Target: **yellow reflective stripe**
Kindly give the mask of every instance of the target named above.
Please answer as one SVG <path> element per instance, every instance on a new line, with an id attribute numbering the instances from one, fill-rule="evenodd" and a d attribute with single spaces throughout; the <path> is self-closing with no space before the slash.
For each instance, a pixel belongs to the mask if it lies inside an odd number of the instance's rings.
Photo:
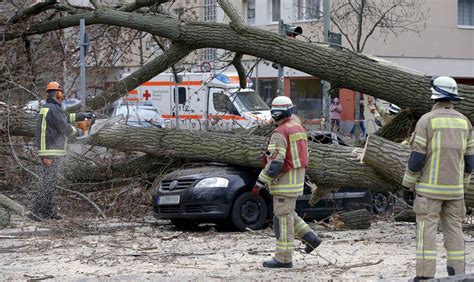
<path id="1" fill-rule="evenodd" d="M 306 225 L 307 224 L 303 221 L 305 220 L 300 220 L 295 226 L 295 233 L 298 234 L 304 229 L 305 229 Z"/>
<path id="2" fill-rule="evenodd" d="M 445 117 L 441 118 L 433 118 L 431 121 L 431 127 L 434 129 L 442 129 L 446 128 L 451 129 L 463 129 L 467 130 L 468 129 L 468 125 L 467 120 L 466 120 L 462 118 L 448 118 Z"/>
<path id="3" fill-rule="evenodd" d="M 464 132 L 461 132 L 462 147 L 463 149 L 462 153 L 460 157 L 459 168 L 459 176 L 460 184 L 463 185 L 464 185 L 464 181 L 463 183 L 464 177 L 464 165 L 465 167 L 464 161 L 464 157 L 466 150 L 466 141 L 464 137 Z"/>
<path id="4" fill-rule="evenodd" d="M 75 136 L 77 132 L 77 129 L 73 126 L 71 126 L 73 131 L 70 135 L 71 136 L 75 135 L 73 136 Z"/>
<path id="5" fill-rule="evenodd" d="M 459 195 L 464 194 L 464 186 L 463 184 L 455 185 L 438 185 L 423 183 L 418 183 L 416 186 L 416 191 L 420 192 L 431 193 L 429 194 L 448 195 Z"/>
<path id="6" fill-rule="evenodd" d="M 429 178 L 429 183 L 432 184 L 436 184 L 438 180 L 437 178 L 439 170 L 440 145 L 441 139 L 441 134 L 438 130 L 433 137 L 432 142 L 432 152 L 430 165 Z"/>
<path id="7" fill-rule="evenodd" d="M 406 179 L 406 182 L 415 183 L 417 181 L 417 177 L 414 177 L 408 174 L 404 174 L 404 182 Z"/>
<path id="8" fill-rule="evenodd" d="M 270 189 L 273 194 L 273 192 L 282 193 L 302 193 L 304 188 L 304 187 L 297 188 L 299 187 L 291 188 L 280 188 L 282 187 L 274 188 L 273 185 Z"/>
<path id="9" fill-rule="evenodd" d="M 71 123 L 75 123 L 76 121 L 76 113 L 72 113 L 68 116 L 70 117 L 69 122 Z"/>
<path id="10" fill-rule="evenodd" d="M 262 170 L 258 177 L 262 182 L 267 183 L 269 183 L 274 179 L 268 175 L 264 170 Z"/>
<path id="11" fill-rule="evenodd" d="M 276 148 L 276 144 L 268 144 L 267 148 L 268 150 L 275 149 Z"/>
<path id="12" fill-rule="evenodd" d="M 307 140 L 307 134 L 304 132 L 300 132 L 292 134 L 289 135 L 289 139 L 290 143 L 293 143 L 299 140 Z"/>
<path id="13" fill-rule="evenodd" d="M 417 250 L 416 254 L 416 258 L 418 259 L 429 260 L 436 260 L 436 251 L 434 250 L 424 250 L 420 249 L 422 250 Z"/>
<path id="14" fill-rule="evenodd" d="M 447 251 L 447 259 L 450 260 L 464 260 L 465 258 L 465 252 L 463 251 Z"/>
<path id="15" fill-rule="evenodd" d="M 286 154 L 286 148 L 278 147 L 276 147 L 275 150 L 278 150 L 284 157 Z"/>
<path id="16" fill-rule="evenodd" d="M 280 220 L 280 238 L 279 242 L 277 240 L 277 248 L 279 243 L 282 243 L 287 245 L 288 241 L 287 234 L 287 218 L 286 216 L 284 217 L 279 218 Z"/>
<path id="17" fill-rule="evenodd" d="M 272 188 L 297 188 L 305 186 L 303 182 L 300 183 L 290 184 L 278 184 L 272 185 Z"/>
<path id="18" fill-rule="evenodd" d="M 39 150 L 38 153 L 39 156 L 62 156 L 67 154 L 67 151 L 65 150 Z"/>
<path id="19" fill-rule="evenodd" d="M 422 148 L 426 148 L 427 140 L 425 138 L 415 135 L 414 141 L 419 144 Z"/>
<path id="20" fill-rule="evenodd" d="M 290 144 L 292 158 L 293 168 L 297 168 L 301 167 L 301 163 L 300 163 L 298 151 L 297 144 L 296 142 L 290 142 L 291 146 Z"/>
<path id="21" fill-rule="evenodd" d="M 46 117 L 49 110 L 49 108 L 41 108 L 40 113 L 41 116 L 42 114 L 41 134 L 40 139 L 40 150 L 42 150 L 46 149 L 46 126 L 47 128 L 46 121 Z"/>
<path id="22" fill-rule="evenodd" d="M 467 142 L 467 148 L 474 147 L 474 140 L 471 140 Z"/>
<path id="23" fill-rule="evenodd" d="M 423 248 L 423 240 L 424 230 L 425 222 L 423 221 L 419 221 L 417 224 L 417 245 L 416 249 L 418 250 L 422 250 Z"/>

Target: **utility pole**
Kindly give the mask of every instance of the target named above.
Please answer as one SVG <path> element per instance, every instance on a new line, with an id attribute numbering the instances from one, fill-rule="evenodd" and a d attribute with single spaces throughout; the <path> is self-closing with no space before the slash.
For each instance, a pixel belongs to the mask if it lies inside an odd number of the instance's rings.
<path id="1" fill-rule="evenodd" d="M 321 79 L 321 83 L 323 94 L 323 110 L 324 128 L 321 130 L 331 131 L 330 109 L 330 105 L 331 101 L 329 90 L 330 90 L 331 86 L 329 82 Z M 323 5 L 324 29 L 324 42 L 329 42 L 329 36 L 331 28 L 330 25 L 330 0 L 324 0 Z"/>
<path id="2" fill-rule="evenodd" d="M 80 22 L 80 88 L 81 106 L 81 110 L 84 111 L 85 109 L 86 101 L 85 80 L 85 58 L 87 50 L 86 36 L 85 31 L 85 19 L 81 17 Z"/>
<path id="3" fill-rule="evenodd" d="M 284 96 L 284 66 L 280 64 L 278 67 L 278 90 L 277 95 L 280 96 Z M 285 25 L 282 19 L 280 19 L 279 22 L 279 33 L 284 37 L 288 36 L 287 35 Z"/>

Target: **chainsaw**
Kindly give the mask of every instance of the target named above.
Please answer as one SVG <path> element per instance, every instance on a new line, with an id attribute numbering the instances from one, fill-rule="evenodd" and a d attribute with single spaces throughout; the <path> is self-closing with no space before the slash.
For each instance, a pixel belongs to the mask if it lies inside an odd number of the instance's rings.
<path id="1" fill-rule="evenodd" d="M 93 119 L 87 119 L 83 121 L 79 122 L 76 123 L 76 127 L 81 129 L 84 133 L 83 135 L 77 138 L 78 139 L 82 139 L 87 138 L 95 134 L 104 128 L 112 125 L 120 121 L 124 118 L 122 114 L 121 114 L 114 117 L 100 121 L 96 121 L 95 114 Z"/>

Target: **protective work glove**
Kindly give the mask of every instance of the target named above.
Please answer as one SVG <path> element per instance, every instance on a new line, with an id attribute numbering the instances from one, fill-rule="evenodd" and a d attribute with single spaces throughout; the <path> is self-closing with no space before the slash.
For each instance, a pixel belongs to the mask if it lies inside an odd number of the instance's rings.
<path id="1" fill-rule="evenodd" d="M 264 188 L 265 188 L 265 184 L 262 182 L 258 180 L 257 181 L 253 188 L 251 193 L 253 198 L 257 198 L 259 195 L 261 189 Z"/>
<path id="2" fill-rule="evenodd" d="M 95 113 L 91 112 L 85 112 L 83 113 L 85 118 L 91 120 L 95 121 L 96 117 Z"/>

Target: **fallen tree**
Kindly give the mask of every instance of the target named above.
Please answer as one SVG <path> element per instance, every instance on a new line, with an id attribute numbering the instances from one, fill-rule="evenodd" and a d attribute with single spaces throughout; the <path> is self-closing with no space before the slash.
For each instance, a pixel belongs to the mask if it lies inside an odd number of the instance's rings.
<path id="1" fill-rule="evenodd" d="M 193 50 L 204 48 L 218 48 L 236 52 L 236 65 L 240 65 L 241 55 L 250 55 L 290 67 L 331 82 L 332 86 L 356 90 L 389 101 L 402 107 L 410 109 L 415 118 L 430 110 L 431 104 L 426 102 L 429 98 L 429 78 L 409 73 L 392 66 L 381 63 L 376 59 L 347 50 L 331 48 L 323 44 L 316 44 L 285 38 L 275 33 L 246 25 L 234 7 L 226 0 L 217 0 L 231 21 L 230 25 L 210 22 L 187 21 L 172 15 L 162 9 L 145 9 L 159 3 L 152 1 L 141 1 L 113 9 L 97 5 L 93 10 L 65 4 L 59 8 L 55 2 L 39 3 L 17 13 L 22 15 L 5 33 L 5 41 L 46 33 L 79 25 L 79 20 L 84 17 L 87 25 L 106 25 L 130 28 L 171 40 L 173 44 L 160 56 L 123 80 L 110 90 L 88 102 L 90 109 L 96 110 L 106 106 L 177 62 Z M 458 105 L 458 109 L 474 122 L 474 86 L 460 85 L 460 93 L 466 98 Z M 63 10 L 63 16 L 45 18 L 48 11 Z M 25 28 L 21 25 L 25 20 L 38 21 Z"/>
<path id="2" fill-rule="evenodd" d="M 387 182 L 401 185 L 407 162 L 409 157 L 410 151 L 409 147 L 406 145 L 395 143 L 376 135 L 370 135 L 367 140 L 364 151 L 362 161 L 374 169 L 380 177 L 386 180 Z M 466 194 L 466 206 L 470 207 L 474 207 L 474 179 L 471 178 L 470 184 L 465 192 Z"/>

